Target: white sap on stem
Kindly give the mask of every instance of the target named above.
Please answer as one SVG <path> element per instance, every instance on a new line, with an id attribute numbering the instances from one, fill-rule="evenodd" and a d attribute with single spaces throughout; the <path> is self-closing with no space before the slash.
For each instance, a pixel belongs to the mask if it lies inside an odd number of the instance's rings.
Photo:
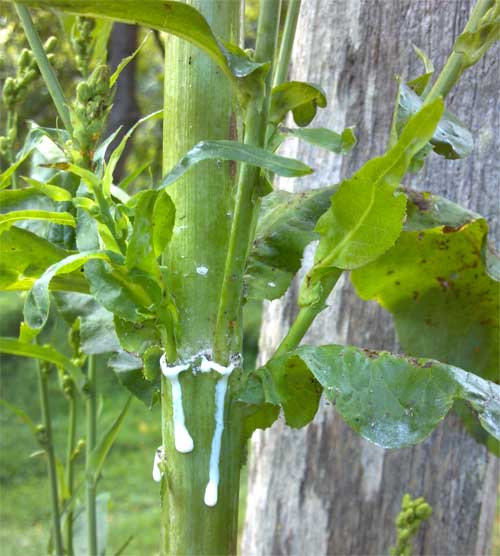
<path id="1" fill-rule="evenodd" d="M 160 463 L 162 463 L 163 459 L 163 447 L 159 446 L 155 453 L 153 465 L 152 476 L 154 481 L 160 482 L 162 477 L 162 471 L 160 467 Z"/>
<path id="2" fill-rule="evenodd" d="M 182 392 L 181 385 L 178 378 L 180 373 L 190 368 L 189 363 L 168 367 L 165 354 L 160 357 L 160 363 L 162 374 L 171 382 L 172 396 L 173 422 L 174 430 L 174 440 L 176 450 L 182 453 L 187 453 L 192 451 L 194 446 L 193 440 L 188 431 L 185 424 L 185 419 L 182 401 Z"/>
<path id="3" fill-rule="evenodd" d="M 216 384 L 215 389 L 215 428 L 212 440 L 209 469 L 209 480 L 205 490 L 204 503 L 208 506 L 212 507 L 217 505 L 219 477 L 220 477 L 219 468 L 221 448 L 221 443 L 224 426 L 224 405 L 229 377 L 235 367 L 234 362 L 226 367 L 203 357 L 200 367 L 200 372 L 207 372 L 214 370 L 222 375 Z"/>

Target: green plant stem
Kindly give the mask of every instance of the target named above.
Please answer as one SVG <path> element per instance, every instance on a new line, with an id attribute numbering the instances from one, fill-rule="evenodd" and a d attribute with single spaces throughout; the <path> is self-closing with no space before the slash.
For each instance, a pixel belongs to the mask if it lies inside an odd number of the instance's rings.
<path id="1" fill-rule="evenodd" d="M 286 81 L 294 42 L 297 24 L 301 6 L 301 0 L 289 0 L 289 4 L 285 21 L 282 39 L 281 40 L 273 83 L 273 87 L 275 87 Z"/>
<path id="2" fill-rule="evenodd" d="M 217 357 L 229 357 L 235 350 L 236 334 L 231 333 L 233 323 L 241 322 L 241 299 L 245 266 L 254 227 L 255 214 L 259 204 L 256 193 L 260 177 L 260 169 L 249 165 L 243 165 L 240 172 L 237 188 L 231 231 L 217 320 L 214 350 Z M 255 60 L 259 62 L 273 61 L 275 53 L 278 33 L 281 0 L 263 0 L 260 5 L 255 54 Z M 266 93 L 264 97 L 255 98 L 250 102 L 244 122 L 244 143 L 250 145 L 264 147 L 271 92 L 272 66 L 266 78 Z"/>
<path id="3" fill-rule="evenodd" d="M 52 98 L 58 113 L 67 131 L 72 135 L 72 127 L 68 105 L 65 99 L 63 91 L 45 52 L 28 10 L 25 6 L 17 4 L 15 6 L 20 19 L 28 41 L 38 64 L 41 74 L 47 86 L 49 92 Z"/>
<path id="4" fill-rule="evenodd" d="M 68 503 L 71 499 L 74 491 L 74 454 L 76 442 L 76 400 L 73 392 L 68 401 L 68 426 L 67 441 L 66 464 L 66 482 L 68 494 Z M 68 510 L 66 525 L 66 543 L 67 555 L 72 556 L 73 554 L 73 513 L 72 508 Z"/>
<path id="5" fill-rule="evenodd" d="M 322 287 L 321 294 L 316 302 L 306 305 L 301 307 L 287 334 L 272 357 L 278 357 L 294 349 L 298 346 L 310 327 L 316 317 L 324 308 L 328 297 L 342 274 L 343 270 L 337 269 L 322 279 L 321 280 Z"/>
<path id="6" fill-rule="evenodd" d="M 174 445 L 171 386 L 167 379 L 162 378 L 162 441 L 166 456 L 164 467 L 165 474 L 161 484 L 162 514 L 162 553 L 174 555 L 210 555 L 235 554 L 237 543 L 237 522 L 240 464 L 240 419 L 227 402 L 225 410 L 220 461 L 220 477 L 217 506 L 209 507 L 204 504 L 204 495 L 209 476 L 209 466 L 215 414 L 215 373 L 192 374 L 189 370 L 179 375 L 182 391 L 182 402 L 188 430 L 194 441 L 194 451 L 180 454 Z M 169 271 L 169 288 L 179 310 L 179 320 L 176 328 L 175 347 L 163 340 L 168 362 L 182 361 L 198 352 L 211 352 L 230 230 L 236 167 L 233 163 L 206 161 L 192 169 L 167 190 L 176 206 L 176 228 L 164 258 Z M 237 139 L 237 117 L 234 90 L 226 76 L 193 45 L 166 34 L 165 40 L 163 167 L 166 172 L 198 141 L 213 139 Z M 219 38 L 234 44 L 240 44 L 240 0 L 190 0 L 188 4 L 201 11 Z M 206 272 L 198 272 L 199 267 L 205 267 Z"/>
<path id="7" fill-rule="evenodd" d="M 92 452 L 96 444 L 97 416 L 96 379 L 95 356 L 92 355 L 88 357 L 87 368 L 87 376 L 86 423 L 86 463 L 88 468 Z M 86 490 L 87 496 L 87 526 L 88 550 L 89 556 L 97 556 L 97 551 L 98 547 L 97 542 L 96 507 L 96 482 L 87 474 Z"/>
<path id="8" fill-rule="evenodd" d="M 467 66 L 464 63 L 464 55 L 453 49 L 437 79 L 425 99 L 425 104 L 428 104 L 440 96 L 446 97 L 459 79 Z M 485 14 L 494 4 L 494 0 L 478 0 L 473 9 L 465 27 L 463 33 L 475 31 L 480 20 Z"/>
<path id="9" fill-rule="evenodd" d="M 63 556 L 64 552 L 62 538 L 60 514 L 56 462 L 54 449 L 48 389 L 48 373 L 47 368 L 43 366 L 38 362 L 37 364 L 39 388 L 39 395 L 42 418 L 45 433 L 44 446 L 47 457 L 48 471 L 51 493 L 53 528 L 55 552 L 57 556 Z"/>

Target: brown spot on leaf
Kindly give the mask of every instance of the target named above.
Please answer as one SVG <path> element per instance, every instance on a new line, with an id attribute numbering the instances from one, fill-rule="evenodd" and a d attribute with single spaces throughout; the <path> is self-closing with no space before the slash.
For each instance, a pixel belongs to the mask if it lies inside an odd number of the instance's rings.
<path id="1" fill-rule="evenodd" d="M 363 351 L 369 358 L 374 359 L 378 358 L 379 357 L 379 353 L 376 351 L 375 351 L 368 349 L 363 349 Z"/>
<path id="2" fill-rule="evenodd" d="M 463 228 L 463 225 L 457 226 L 452 226 L 446 225 L 442 227 L 442 232 L 446 234 L 451 233 L 457 232 Z"/>
<path id="3" fill-rule="evenodd" d="M 447 291 L 451 286 L 451 282 L 449 281 L 445 278 L 441 277 L 437 277 L 436 279 L 439 283 L 443 291 Z"/>
<path id="4" fill-rule="evenodd" d="M 430 210 L 432 206 L 431 203 L 430 196 L 428 193 L 415 191 L 410 189 L 404 189 L 409 198 L 412 203 L 421 211 L 426 211 Z"/>

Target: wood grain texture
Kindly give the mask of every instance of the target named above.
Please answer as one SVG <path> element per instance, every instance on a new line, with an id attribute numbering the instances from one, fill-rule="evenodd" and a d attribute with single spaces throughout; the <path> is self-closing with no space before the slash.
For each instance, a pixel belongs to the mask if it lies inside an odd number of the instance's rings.
<path id="1" fill-rule="evenodd" d="M 322 406 L 312 425 L 300 431 L 289 430 L 280 420 L 271 430 L 254 434 L 249 470 L 248 507 L 242 545 L 243 556 L 296 555 L 385 555 L 395 539 L 394 521 L 403 492 L 425 496 L 434 508 L 434 516 L 423 526 L 415 544 L 414 555 L 489 555 L 500 462 L 465 434 L 459 422 L 451 416 L 421 445 L 398 451 L 385 451 L 359 438 L 335 414 L 332 407 Z M 314 175 L 298 182 L 280 180 L 280 187 L 292 190 L 320 187 L 350 175 L 368 158 L 382 153 L 387 139 L 396 87 L 394 75 L 410 78 L 421 74 L 421 63 L 413 52 L 412 43 L 428 52 L 439 70 L 473 6 L 470 0 L 305 0 L 299 22 L 292 71 L 293 78 L 320 84 L 327 92 L 330 106 L 319 115 L 313 125 L 340 130 L 346 125 L 356 125 L 359 143 L 352 155 L 342 158 L 291 141 L 285 145 L 284 154 L 304 160 L 317 170 Z M 488 217 L 493 237 L 499 238 L 498 202 L 500 135 L 498 93 L 500 89 L 499 46 L 465 75 L 449 97 L 449 107 L 469 126 L 476 139 L 474 154 L 464 161 L 447 161 L 432 154 L 425 171 L 404 181 L 407 185 L 441 194 Z M 359 302 L 347 281 L 343 280 L 329 300 L 329 307 L 318 318 L 304 341 L 311 344 L 346 343 L 372 348 L 399 350 L 389 315 L 373 303 Z M 261 338 L 261 361 L 268 359 L 284 335 L 296 311 L 296 282 L 284 298 L 266 305 Z M 313 250 L 308 248 L 303 266 L 311 262 Z"/>

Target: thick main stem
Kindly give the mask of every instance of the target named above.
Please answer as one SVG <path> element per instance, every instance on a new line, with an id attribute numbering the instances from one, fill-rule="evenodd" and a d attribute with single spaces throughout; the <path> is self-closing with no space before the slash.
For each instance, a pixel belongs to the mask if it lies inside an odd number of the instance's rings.
<path id="1" fill-rule="evenodd" d="M 57 556 L 63 556 L 64 552 L 62 538 L 60 514 L 58 488 L 57 473 L 55 455 L 53 441 L 52 427 L 50 411 L 48 387 L 48 372 L 47 368 L 38 363 L 38 371 L 39 393 L 40 403 L 44 433 L 43 445 L 46 452 L 47 458 L 48 471 L 51 493 L 53 528 L 55 552 Z"/>
<path id="2" fill-rule="evenodd" d="M 92 452 L 96 444 L 97 416 L 96 383 L 96 379 L 95 356 L 91 355 L 88 359 L 87 368 L 87 388 L 86 411 L 86 464 L 89 465 Z M 97 556 L 98 547 L 97 536 L 96 511 L 96 485 L 94 480 L 87 476 L 86 490 L 87 508 L 87 528 L 88 550 L 89 556 Z"/>
<path id="3" fill-rule="evenodd" d="M 163 551 L 167 555 L 216 555 L 236 553 L 238 496 L 240 463 L 239 418 L 226 400 L 220 462 L 220 478 L 217 503 L 213 508 L 204 504 L 204 496 L 209 477 L 210 456 L 215 425 L 215 385 L 219 376 L 212 373 L 194 375 L 188 370 L 179 375 L 185 424 L 194 442 L 193 452 L 181 453 L 175 449 L 173 429 L 172 386 L 164 377 L 162 383 L 162 432 L 165 457 L 164 466 L 165 473 L 161 482 Z M 211 353 L 232 215 L 235 164 L 206 161 L 191 170 L 168 189 L 176 207 L 176 223 L 172 239 L 164 258 L 168 271 L 169 287 L 179 311 L 179 320 L 176 336 L 176 353 L 180 362 L 199 352 Z M 218 68 L 199 50 L 188 43 L 170 35 L 165 35 L 164 143 L 163 166 L 165 173 L 190 149 L 202 139 L 237 139 L 237 118 L 231 84 Z M 240 26 L 240 0 L 190 0 L 189 4 L 201 12 L 221 39 L 239 44 Z M 168 350 L 167 361 L 172 366 L 173 350 Z M 217 361 L 223 364 L 229 354 L 222 354 Z"/>

